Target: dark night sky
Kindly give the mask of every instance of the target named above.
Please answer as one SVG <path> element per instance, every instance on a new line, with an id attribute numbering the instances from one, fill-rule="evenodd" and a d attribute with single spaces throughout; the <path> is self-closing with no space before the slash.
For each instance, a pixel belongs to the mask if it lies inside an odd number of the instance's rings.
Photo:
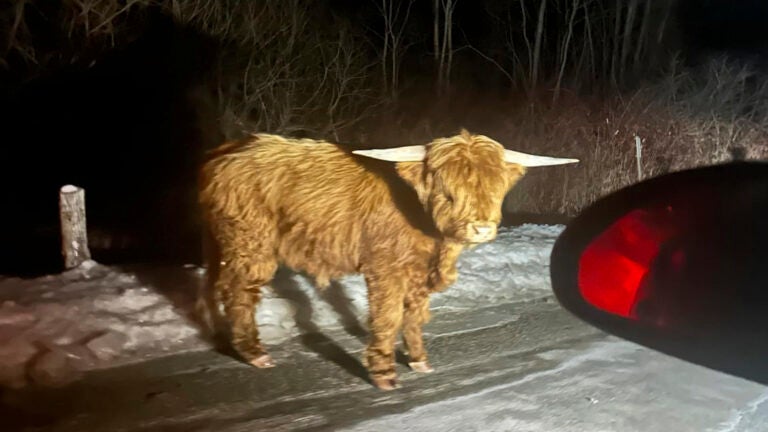
<path id="1" fill-rule="evenodd" d="M 765 49 L 768 44 L 768 0 L 680 0 L 679 9 L 679 21 L 689 46 L 696 49 L 705 49 L 724 50 L 741 52 Z M 489 27 L 482 22 L 486 20 L 485 6 L 510 2 L 506 0 L 458 0 L 454 17 L 457 25 L 469 35 L 488 35 Z M 341 13 L 355 15 L 371 21 L 377 20 L 376 12 L 377 0 L 329 0 L 329 4 Z M 417 0 L 412 10 L 412 17 L 424 31 L 427 38 L 431 37 L 431 0 Z M 527 0 L 528 8 L 535 7 L 539 2 L 535 0 Z M 612 4 L 615 0 L 597 0 Z"/>
<path id="2" fill-rule="evenodd" d="M 684 0 L 681 5 L 680 21 L 690 44 L 695 47 L 741 52 L 746 51 L 765 50 L 768 45 L 768 1 L 762 0 Z"/>

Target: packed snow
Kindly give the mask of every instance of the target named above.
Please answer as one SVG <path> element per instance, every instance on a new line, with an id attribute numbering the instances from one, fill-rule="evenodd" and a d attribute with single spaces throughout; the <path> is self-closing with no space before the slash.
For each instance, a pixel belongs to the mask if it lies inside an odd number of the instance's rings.
<path id="1" fill-rule="evenodd" d="M 468 394 L 418 406 L 410 410 L 373 418 L 350 427 L 335 429 L 348 432 L 367 431 L 505 431 L 529 432 L 602 431 L 682 431 L 755 432 L 768 430 L 768 393 L 764 385 L 709 370 L 623 340 L 610 338 L 584 346 L 553 349 L 538 354 L 538 358 L 551 366 Z"/>
<path id="2" fill-rule="evenodd" d="M 77 379 L 84 370 L 113 366 L 177 352 L 209 348 L 191 318 L 195 293 L 205 277 L 204 269 L 188 266 L 179 269 L 106 267 L 90 260 L 75 270 L 34 279 L 0 278 L 0 386 L 21 387 L 31 384 L 52 386 L 65 384 Z M 527 225 L 511 228 L 501 228 L 497 240 L 464 252 L 459 261 L 459 279 L 453 287 L 432 297 L 432 308 L 437 309 L 460 309 L 533 300 L 551 295 L 548 266 L 551 249 L 564 225 Z M 274 345 L 301 334 L 300 322 L 308 317 L 316 327 L 325 330 L 345 328 L 351 319 L 364 326 L 367 321 L 366 287 L 360 275 L 344 277 L 323 291 L 315 289 L 309 278 L 281 269 L 271 285 L 263 290 L 264 297 L 256 313 L 264 343 Z"/>

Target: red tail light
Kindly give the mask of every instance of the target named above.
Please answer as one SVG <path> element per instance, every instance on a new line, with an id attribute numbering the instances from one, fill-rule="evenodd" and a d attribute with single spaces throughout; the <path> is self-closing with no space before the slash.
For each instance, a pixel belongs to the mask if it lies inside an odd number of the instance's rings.
<path id="1" fill-rule="evenodd" d="M 601 310 L 626 317 L 633 317 L 633 308 L 641 291 L 653 291 L 642 285 L 652 282 L 647 277 L 656 257 L 658 256 L 663 244 L 676 234 L 671 218 L 673 214 L 669 208 L 661 208 L 657 210 L 634 210 L 622 217 L 589 244 L 582 254 L 579 261 L 578 284 L 580 292 L 584 299 Z"/>

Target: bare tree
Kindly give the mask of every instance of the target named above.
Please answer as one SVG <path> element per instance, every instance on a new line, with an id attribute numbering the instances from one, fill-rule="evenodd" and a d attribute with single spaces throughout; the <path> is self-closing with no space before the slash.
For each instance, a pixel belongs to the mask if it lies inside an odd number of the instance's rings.
<path id="1" fill-rule="evenodd" d="M 621 50 L 619 77 L 620 81 L 624 81 L 627 62 L 632 44 L 632 34 L 639 0 L 631 0 L 627 8 L 623 32 L 623 38 Z"/>
<path id="2" fill-rule="evenodd" d="M 643 53 L 648 44 L 648 37 L 651 12 L 653 3 L 652 0 L 645 0 L 645 6 L 639 34 L 637 38 L 637 45 L 635 51 L 634 62 L 634 69 L 636 73 L 639 70 Z"/>
<path id="3" fill-rule="evenodd" d="M 522 17 L 522 32 L 527 52 L 528 62 L 530 68 L 533 63 L 533 50 L 531 46 L 530 40 L 528 36 L 527 19 L 527 12 L 525 6 L 525 0 L 520 0 L 521 13 Z M 530 78 L 532 78 L 532 69 L 528 76 Z"/>
<path id="4" fill-rule="evenodd" d="M 256 130 L 293 135 L 304 134 L 338 137 L 340 131 L 362 119 L 376 104 L 373 99 L 370 69 L 377 64 L 369 60 L 366 47 L 348 22 L 341 20 L 328 24 L 334 31 L 321 31 L 306 0 L 264 0 L 257 2 L 218 0 L 174 1 L 170 11 L 177 20 L 202 30 L 222 42 L 209 86 L 218 107 L 220 126 L 226 138 L 235 138 Z"/>
<path id="5" fill-rule="evenodd" d="M 0 66 L 10 68 L 13 61 L 15 67 L 22 69 L 28 78 L 42 74 L 52 73 L 60 68 L 78 62 L 89 64 L 103 52 L 116 46 L 119 42 L 127 43 L 139 36 L 142 30 L 140 20 L 133 20 L 129 12 L 144 10 L 156 0 L 61 0 L 55 8 L 40 7 L 36 0 L 5 1 L 0 7 Z M 41 33 L 48 34 L 45 38 L 40 38 Z"/>
<path id="6" fill-rule="evenodd" d="M 589 63 L 587 79 L 593 79 L 597 74 L 597 68 L 595 52 L 595 44 L 593 36 L 593 25 L 590 16 L 590 9 L 591 1 L 586 1 L 583 3 L 584 21 L 583 48 L 577 68 L 577 71 L 581 72 L 583 63 L 586 58 Z"/>
<path id="7" fill-rule="evenodd" d="M 436 31 L 434 33 L 435 39 L 433 44 L 436 50 L 435 56 L 437 71 L 437 89 L 438 94 L 445 94 L 450 86 L 450 77 L 453 60 L 453 56 L 455 51 L 453 45 L 453 14 L 458 0 L 436 0 L 434 4 L 434 28 L 438 28 L 440 19 L 442 16 L 442 32 Z"/>
<path id="8" fill-rule="evenodd" d="M 414 0 L 380 0 L 379 6 L 379 10 L 383 18 L 383 42 L 381 56 L 381 62 L 383 83 L 385 91 L 394 99 L 396 99 L 399 87 L 399 78 L 400 66 L 405 49 L 403 45 L 403 35 L 408 23 L 411 10 Z"/>
<path id="9" fill-rule="evenodd" d="M 618 83 L 619 79 L 618 76 L 619 72 L 619 61 L 620 51 L 619 49 L 621 41 L 621 21 L 623 0 L 616 0 L 616 6 L 614 12 L 614 17 L 612 43 L 611 68 L 611 75 L 613 83 Z"/>
<path id="10" fill-rule="evenodd" d="M 538 17 L 534 50 L 533 62 L 531 65 L 531 87 L 536 88 L 538 84 L 540 64 L 542 45 L 542 38 L 544 31 L 544 24 L 547 0 L 541 0 L 540 4 Z"/>
<path id="11" fill-rule="evenodd" d="M 439 61 L 440 45 L 440 0 L 433 0 L 433 53 L 435 64 L 437 65 Z"/>
<path id="12" fill-rule="evenodd" d="M 580 6 L 579 4 L 580 0 L 573 0 L 571 7 L 570 16 L 568 23 L 567 31 L 565 39 L 562 44 L 561 55 L 559 61 L 559 70 L 553 97 L 553 102 L 556 102 L 560 95 L 562 82 L 565 73 L 566 65 L 569 59 L 569 53 L 571 41 L 573 34 L 575 18 Z"/>

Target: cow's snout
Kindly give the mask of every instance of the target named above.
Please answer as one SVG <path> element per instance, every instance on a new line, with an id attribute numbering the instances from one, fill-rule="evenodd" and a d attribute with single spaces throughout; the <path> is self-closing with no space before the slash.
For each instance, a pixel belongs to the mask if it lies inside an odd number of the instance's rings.
<path id="1" fill-rule="evenodd" d="M 497 224 L 490 222 L 473 222 L 467 225 L 467 236 L 470 243 L 481 243 L 491 241 L 496 237 L 497 231 Z"/>

